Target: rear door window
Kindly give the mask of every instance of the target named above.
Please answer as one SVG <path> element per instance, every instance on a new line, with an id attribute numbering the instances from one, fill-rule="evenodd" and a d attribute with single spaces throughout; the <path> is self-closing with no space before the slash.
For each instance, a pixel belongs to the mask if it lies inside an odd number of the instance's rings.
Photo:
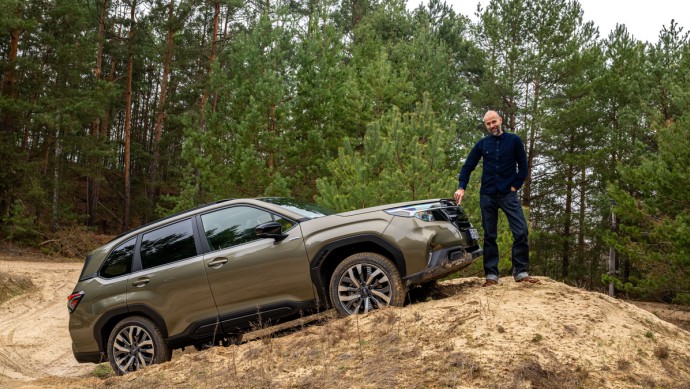
<path id="1" fill-rule="evenodd" d="M 192 222 L 190 218 L 158 229 L 147 233 L 143 235 L 140 252 L 142 267 L 146 269 L 166 264 L 195 256 L 197 252 L 194 240 Z"/>

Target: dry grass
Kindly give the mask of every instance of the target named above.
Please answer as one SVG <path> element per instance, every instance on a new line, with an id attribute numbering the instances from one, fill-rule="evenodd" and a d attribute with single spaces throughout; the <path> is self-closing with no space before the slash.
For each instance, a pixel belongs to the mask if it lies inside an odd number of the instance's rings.
<path id="1" fill-rule="evenodd" d="M 34 285 L 29 277 L 26 276 L 13 274 L 11 275 L 5 272 L 0 271 L 0 303 L 10 299 L 16 296 L 24 293 L 34 288 Z"/>
<path id="2" fill-rule="evenodd" d="M 567 369 L 567 367 L 559 366 L 544 367 L 537 361 L 526 361 L 515 369 L 513 384 L 509 387 L 517 389 L 525 387 L 525 383 L 529 383 L 530 387 L 535 389 L 539 388 L 548 389 L 562 389 L 581 388 L 586 387 L 588 372 L 583 371 L 579 368 L 572 370 Z"/>
<path id="3" fill-rule="evenodd" d="M 84 227 L 72 227 L 61 229 L 47 236 L 45 240 L 40 243 L 40 248 L 43 253 L 53 256 L 62 256 L 72 258 L 84 258 L 90 252 L 108 242 L 113 237 L 109 235 L 96 234 Z"/>
<path id="4" fill-rule="evenodd" d="M 172 362 L 151 367 L 123 377 L 92 378 L 70 382 L 70 387 L 163 388 L 222 388 L 476 388 L 507 389 L 530 388 L 598 388 L 625 389 L 653 387 L 687 389 L 690 381 L 690 334 L 624 302 L 573 288 L 545 279 L 542 285 L 527 288 L 506 280 L 492 289 L 482 288 L 480 279 L 446 281 L 433 290 L 432 297 L 402 308 L 388 308 L 353 317 L 339 318 L 329 312 L 269 328 L 260 328 L 245 336 L 241 344 L 214 348 L 199 352 L 176 353 Z"/>

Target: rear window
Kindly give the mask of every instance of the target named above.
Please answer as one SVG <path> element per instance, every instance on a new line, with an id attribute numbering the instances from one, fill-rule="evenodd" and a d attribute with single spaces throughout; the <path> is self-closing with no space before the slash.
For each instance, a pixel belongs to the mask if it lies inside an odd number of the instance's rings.
<path id="1" fill-rule="evenodd" d="M 191 219 L 187 219 L 144 234 L 143 237 L 140 251 L 142 266 L 145 269 L 170 263 L 192 257 L 197 255 L 194 239 Z"/>
<path id="2" fill-rule="evenodd" d="M 132 238 L 119 246 L 112 251 L 106 260 L 100 272 L 100 276 L 106 278 L 112 278 L 131 273 L 132 262 L 136 243 L 136 238 Z"/>

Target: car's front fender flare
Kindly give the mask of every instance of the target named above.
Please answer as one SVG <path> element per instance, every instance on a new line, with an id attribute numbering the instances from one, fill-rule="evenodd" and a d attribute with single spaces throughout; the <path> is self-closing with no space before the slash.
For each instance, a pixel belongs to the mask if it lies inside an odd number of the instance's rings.
<path id="1" fill-rule="evenodd" d="M 347 252 L 352 253 L 372 251 L 383 255 L 389 258 L 396 266 L 402 277 L 406 277 L 406 264 L 404 256 L 402 252 L 397 246 L 378 235 L 370 234 L 361 234 L 340 239 L 327 243 L 319 250 L 310 263 L 310 271 L 313 283 L 318 294 L 319 301 L 324 302 L 328 302 L 328 295 L 327 291 L 328 279 L 324 278 L 331 275 L 322 273 L 326 266 L 333 268 L 348 255 L 342 255 L 344 248 Z M 333 253 L 341 253 L 341 255 L 333 256 Z M 330 262 L 333 260 L 337 262 Z"/>

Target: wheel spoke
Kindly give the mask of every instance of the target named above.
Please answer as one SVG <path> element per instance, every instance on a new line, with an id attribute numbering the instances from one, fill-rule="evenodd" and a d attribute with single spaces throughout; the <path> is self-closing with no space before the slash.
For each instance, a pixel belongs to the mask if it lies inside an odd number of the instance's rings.
<path id="1" fill-rule="evenodd" d="M 151 339 L 150 338 L 146 338 L 148 339 L 144 340 L 137 345 L 141 348 L 146 347 L 153 347 L 153 343 Z"/>
<path id="2" fill-rule="evenodd" d="M 125 335 L 127 334 L 121 332 L 116 338 L 116 341 L 123 344 L 126 348 L 127 347 L 131 345 L 131 341 L 130 343 Z"/>
<path id="3" fill-rule="evenodd" d="M 358 301 L 357 299 L 357 304 L 352 311 L 352 313 L 359 313 L 360 308 L 362 304 L 362 300 L 360 298 Z"/>
<path id="4" fill-rule="evenodd" d="M 371 291 L 373 296 L 378 297 L 385 302 L 385 306 L 386 305 L 390 304 L 390 296 L 387 295 L 383 293 L 378 290 L 375 289 Z"/>
<path id="5" fill-rule="evenodd" d="M 125 372 L 129 370 L 135 358 L 132 356 L 126 356 L 127 362 L 125 366 L 121 366 L 121 371 Z"/>
<path id="6" fill-rule="evenodd" d="M 358 288 L 349 287 L 347 286 L 339 285 L 338 288 L 338 292 L 357 292 L 358 290 Z"/>
<path id="7" fill-rule="evenodd" d="M 342 302 L 348 301 L 352 301 L 358 299 L 360 299 L 362 296 L 359 294 L 352 294 L 354 295 L 349 295 L 345 296 L 341 295 L 339 297 L 340 301 L 344 301 Z"/>
<path id="8" fill-rule="evenodd" d="M 362 265 L 358 263 L 357 268 L 357 269 L 359 277 L 360 285 L 363 284 L 367 285 L 366 284 L 365 281 L 365 277 L 364 273 L 362 269 Z M 368 270 L 368 267 L 367 268 Z"/>
<path id="9" fill-rule="evenodd" d="M 378 275 L 384 273 L 379 269 L 377 269 L 373 272 L 372 272 L 368 278 L 365 283 L 367 286 L 372 285 L 372 280 Z M 385 278 L 385 274 L 383 277 Z"/>
<path id="10" fill-rule="evenodd" d="M 351 281 L 355 286 L 355 287 L 359 288 L 360 286 L 360 284 L 353 273 L 353 268 L 349 268 L 351 269 L 348 269 L 348 274 Z"/>
<path id="11" fill-rule="evenodd" d="M 135 335 L 134 332 L 136 327 L 128 327 L 127 330 L 127 336 L 128 342 L 130 345 L 134 345 L 135 344 L 135 340 L 134 339 Z"/>
<path id="12" fill-rule="evenodd" d="M 148 365 L 146 360 L 145 360 L 143 355 L 140 351 L 138 354 L 137 352 L 138 363 L 139 361 L 139 366 L 137 367 L 143 367 Z"/>
<path id="13" fill-rule="evenodd" d="M 126 347 L 124 347 L 118 343 L 114 343 L 113 347 L 114 347 L 115 350 L 120 352 L 123 353 L 128 353 L 129 351 L 130 350 Z"/>

